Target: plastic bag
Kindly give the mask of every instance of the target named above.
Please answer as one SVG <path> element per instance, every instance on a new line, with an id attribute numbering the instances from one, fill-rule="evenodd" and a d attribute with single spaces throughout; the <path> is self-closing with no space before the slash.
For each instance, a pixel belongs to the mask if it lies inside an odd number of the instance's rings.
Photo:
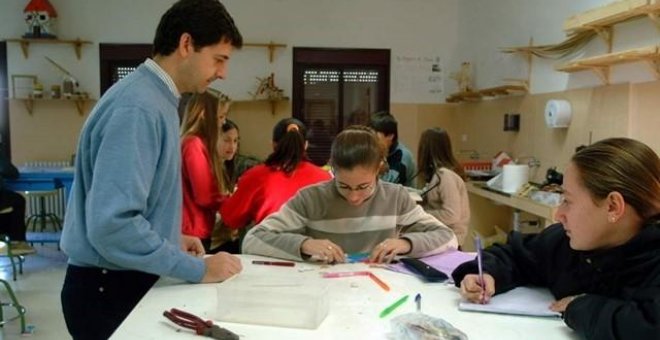
<path id="1" fill-rule="evenodd" d="M 391 326 L 392 330 L 388 335 L 388 339 L 395 340 L 468 340 L 466 334 L 454 327 L 448 322 L 440 318 L 436 318 L 422 313 L 408 313 L 396 317 L 391 320 Z"/>

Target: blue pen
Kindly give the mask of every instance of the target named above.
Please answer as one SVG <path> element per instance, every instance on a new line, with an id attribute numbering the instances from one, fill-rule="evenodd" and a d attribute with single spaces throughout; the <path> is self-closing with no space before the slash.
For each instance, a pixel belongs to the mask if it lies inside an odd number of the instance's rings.
<path id="1" fill-rule="evenodd" d="M 421 312 L 421 294 L 418 293 L 415 297 L 416 308 L 417 312 Z"/>
<path id="2" fill-rule="evenodd" d="M 482 255 L 482 244 L 479 235 L 476 235 L 475 240 L 475 246 L 477 253 L 477 260 L 478 270 L 479 282 L 482 288 L 482 294 L 480 303 L 485 303 L 485 289 L 486 287 L 483 274 Z"/>

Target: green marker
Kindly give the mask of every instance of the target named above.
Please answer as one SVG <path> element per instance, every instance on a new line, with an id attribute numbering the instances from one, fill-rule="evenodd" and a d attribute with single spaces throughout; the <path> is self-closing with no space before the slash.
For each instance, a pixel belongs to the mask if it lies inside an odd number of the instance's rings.
<path id="1" fill-rule="evenodd" d="M 407 301 L 409 295 L 405 295 L 389 306 L 384 309 L 383 310 L 378 317 L 382 318 L 386 317 L 388 315 L 397 308 Z"/>

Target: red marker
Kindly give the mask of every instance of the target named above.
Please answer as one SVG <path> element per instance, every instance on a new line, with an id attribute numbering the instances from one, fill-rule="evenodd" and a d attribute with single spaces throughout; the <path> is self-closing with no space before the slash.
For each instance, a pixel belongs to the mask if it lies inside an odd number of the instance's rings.
<path id="1" fill-rule="evenodd" d="M 254 260 L 253 259 L 252 264 L 261 265 L 284 266 L 285 267 L 294 267 L 295 265 L 295 263 L 294 262 L 274 261 L 266 261 Z"/>

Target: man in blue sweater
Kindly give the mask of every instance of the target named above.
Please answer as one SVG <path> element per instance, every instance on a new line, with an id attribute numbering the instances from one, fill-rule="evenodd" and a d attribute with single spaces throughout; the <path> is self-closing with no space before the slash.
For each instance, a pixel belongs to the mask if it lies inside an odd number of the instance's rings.
<path id="1" fill-rule="evenodd" d="M 239 259 L 224 252 L 202 259 L 203 247 L 198 239 L 181 235 L 182 188 L 181 176 L 178 105 L 181 93 L 204 91 L 213 80 L 224 77 L 232 49 L 242 47 L 242 37 L 224 6 L 217 0 L 179 0 L 163 15 L 156 31 L 153 59 L 148 59 L 132 73 L 109 89 L 97 103 L 82 129 L 76 154 L 75 177 L 64 225 L 61 246 L 70 259 L 61 295 L 63 311 L 68 330 L 74 339 L 107 339 L 161 275 L 182 279 L 191 282 L 216 282 L 224 280 L 242 270 Z"/>

